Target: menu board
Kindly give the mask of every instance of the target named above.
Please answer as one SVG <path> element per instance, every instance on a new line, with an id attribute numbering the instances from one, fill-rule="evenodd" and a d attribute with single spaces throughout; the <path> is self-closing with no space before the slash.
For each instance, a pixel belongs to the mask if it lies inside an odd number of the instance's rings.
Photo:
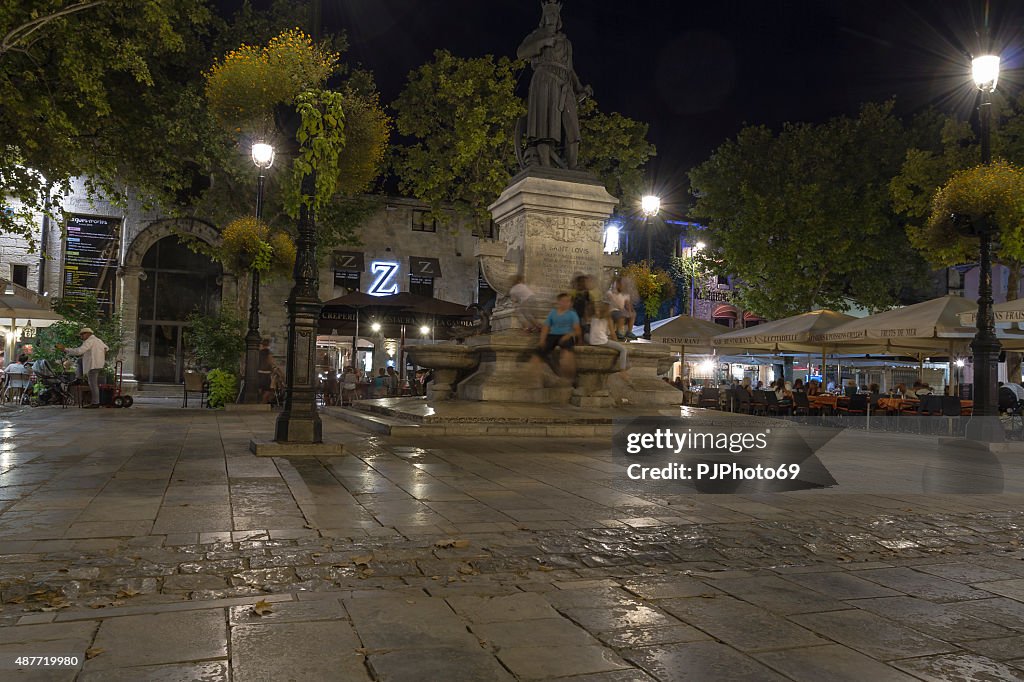
<path id="1" fill-rule="evenodd" d="M 120 220 L 93 216 L 76 216 L 69 216 L 67 224 L 67 235 L 64 253 L 63 276 L 63 297 L 67 299 L 79 299 L 89 295 L 95 296 L 103 311 L 109 314 L 114 310 L 120 231 Z"/>

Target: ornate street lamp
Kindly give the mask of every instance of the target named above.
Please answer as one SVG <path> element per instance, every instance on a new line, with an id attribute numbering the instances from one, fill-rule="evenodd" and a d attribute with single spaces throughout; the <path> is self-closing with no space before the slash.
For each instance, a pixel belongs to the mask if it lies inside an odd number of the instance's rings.
<path id="1" fill-rule="evenodd" d="M 973 355 L 974 385 L 973 389 L 974 415 L 984 417 L 994 417 L 998 415 L 998 358 L 1001 347 L 996 336 L 992 292 L 992 242 L 996 226 L 993 221 L 977 216 L 970 229 L 979 239 L 979 296 L 976 334 L 971 344 Z M 975 58 L 972 63 L 972 74 L 975 85 L 982 92 L 979 113 L 982 164 L 991 165 L 991 96 L 996 88 L 1000 67 L 1000 57 L 993 55 L 986 55 Z"/>
<path id="2" fill-rule="evenodd" d="M 644 216 L 645 231 L 646 237 L 646 259 L 650 267 L 653 267 L 652 252 L 652 237 L 650 220 L 659 213 L 661 202 L 660 197 L 653 195 L 647 195 L 642 197 L 641 202 L 641 209 Z M 647 340 L 651 339 L 650 316 L 646 309 L 645 309 L 643 338 Z"/>
<path id="3" fill-rule="evenodd" d="M 240 402 L 247 404 L 255 404 L 259 402 L 260 394 L 258 383 L 259 357 L 261 336 L 259 329 L 260 295 L 260 274 L 255 268 L 251 268 L 251 286 L 248 328 L 245 340 L 246 345 L 245 376 L 244 390 Z M 261 142 L 252 145 L 251 158 L 259 170 L 257 189 L 256 214 L 257 223 L 262 219 L 262 214 L 265 173 L 273 164 L 275 157 L 275 150 L 271 145 Z"/>

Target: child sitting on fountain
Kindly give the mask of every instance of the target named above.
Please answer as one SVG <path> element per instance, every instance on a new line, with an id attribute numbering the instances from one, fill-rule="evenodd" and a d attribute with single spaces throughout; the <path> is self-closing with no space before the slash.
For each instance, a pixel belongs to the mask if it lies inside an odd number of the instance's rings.
<path id="1" fill-rule="evenodd" d="M 610 339 L 610 334 L 614 332 L 614 324 L 611 317 L 609 305 L 600 302 L 596 307 L 595 316 L 591 324 L 588 336 L 588 344 L 597 346 L 602 345 L 618 351 L 618 371 L 625 372 L 628 366 L 626 345 Z"/>
<path id="2" fill-rule="evenodd" d="M 561 348 L 558 365 L 559 374 L 565 378 L 570 379 L 575 376 L 575 359 L 573 351 L 576 343 L 582 336 L 580 318 L 572 308 L 572 299 L 566 292 L 558 295 L 555 308 L 549 313 L 541 328 L 538 352 L 539 359 L 549 360 L 555 348 Z"/>

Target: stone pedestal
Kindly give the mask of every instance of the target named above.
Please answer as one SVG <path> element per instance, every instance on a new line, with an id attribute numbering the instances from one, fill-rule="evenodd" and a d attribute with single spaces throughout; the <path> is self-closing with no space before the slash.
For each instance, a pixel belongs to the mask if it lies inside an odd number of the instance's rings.
<path id="1" fill-rule="evenodd" d="M 570 382 L 557 376 L 547 364 L 532 360 L 532 356 L 537 347 L 537 334 L 526 334 L 520 331 L 508 331 L 500 333 L 470 338 L 465 345 L 478 354 L 480 361 L 478 369 L 457 385 L 457 397 L 461 400 L 515 402 L 528 402 L 538 404 L 564 404 L 569 402 L 573 389 Z"/>
<path id="2" fill-rule="evenodd" d="M 627 404 L 633 406 L 655 406 L 678 405 L 682 403 L 683 393 L 660 378 L 658 370 L 666 357 L 671 355 L 671 349 L 669 345 L 650 343 L 630 343 L 627 347 L 630 366 L 628 383 L 616 375 L 611 378 L 608 383 L 611 396 L 616 404 Z"/>
<path id="3" fill-rule="evenodd" d="M 598 346 L 582 346 L 577 348 L 576 357 L 577 378 L 571 399 L 572 404 L 579 407 L 609 407 L 614 404 L 608 386 L 609 377 L 618 370 L 618 351 L 610 348 Z"/>
<path id="4" fill-rule="evenodd" d="M 479 356 L 470 348 L 464 345 L 449 343 L 410 346 L 406 349 L 413 362 L 420 366 L 431 368 L 433 375 L 432 381 L 427 385 L 427 399 L 432 402 L 451 399 L 459 376 L 475 368 L 479 363 Z"/>
<path id="5" fill-rule="evenodd" d="M 477 250 L 484 276 L 501 297 L 491 320 L 491 329 L 496 332 L 518 328 L 520 324 L 506 296 L 515 276 L 521 273 L 536 296 L 530 312 L 541 321 L 551 308 L 555 295 L 571 288 L 573 276 L 577 273 L 590 274 L 601 289 L 609 284 L 609 269 L 621 264 L 620 259 L 603 255 L 604 232 L 607 220 L 618 201 L 608 193 L 597 178 L 587 173 L 534 168 L 517 175 L 489 209 L 498 227 L 499 239 L 492 242 L 482 241 Z"/>

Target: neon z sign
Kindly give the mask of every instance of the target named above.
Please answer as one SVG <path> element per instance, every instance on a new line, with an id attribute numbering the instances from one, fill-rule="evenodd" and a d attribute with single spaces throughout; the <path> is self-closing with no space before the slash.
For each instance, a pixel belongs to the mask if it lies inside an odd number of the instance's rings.
<path id="1" fill-rule="evenodd" d="M 373 261 L 371 264 L 371 272 L 376 274 L 376 278 L 372 283 L 367 293 L 374 296 L 385 296 L 398 293 L 397 275 L 399 268 L 399 263 L 392 261 Z"/>

